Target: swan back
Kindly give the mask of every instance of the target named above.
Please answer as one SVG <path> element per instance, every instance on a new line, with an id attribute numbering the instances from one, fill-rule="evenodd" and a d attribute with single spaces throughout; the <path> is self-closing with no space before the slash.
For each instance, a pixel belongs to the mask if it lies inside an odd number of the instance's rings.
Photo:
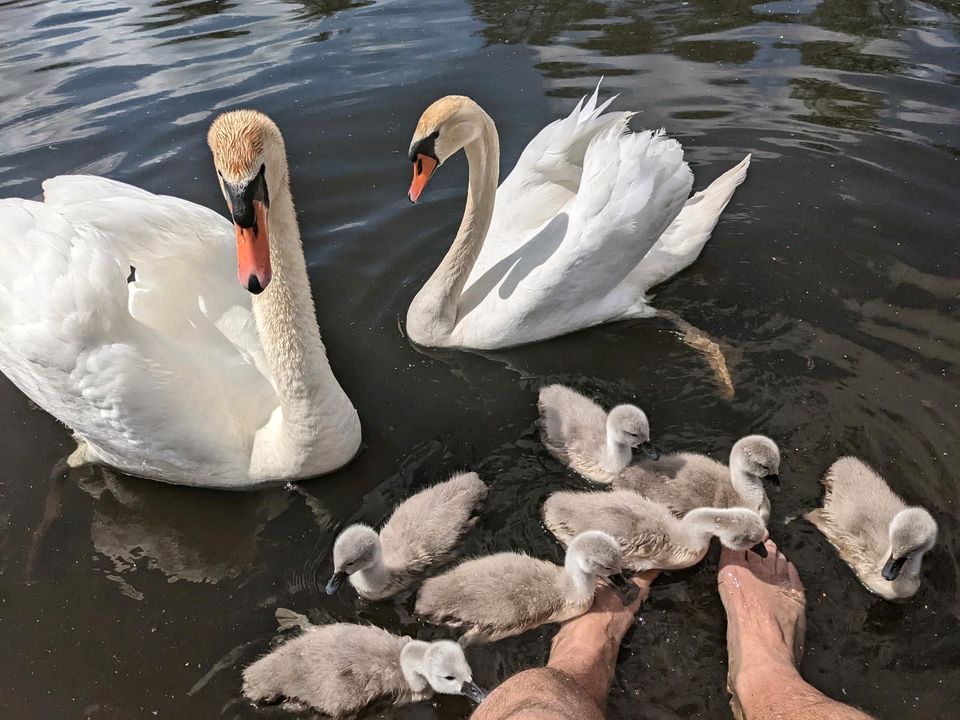
<path id="1" fill-rule="evenodd" d="M 650 431 L 647 416 L 640 408 L 628 404 L 618 405 L 608 414 L 599 405 L 580 393 L 566 386 L 556 384 L 541 388 L 538 401 L 541 425 L 541 438 L 546 448 L 559 459 L 580 475 L 595 482 L 609 483 L 631 461 L 633 448 L 649 443 Z"/>
<path id="2" fill-rule="evenodd" d="M 487 488 L 476 473 L 459 473 L 450 479 L 419 492 L 398 505 L 378 535 L 369 527 L 362 525 L 351 526 L 342 532 L 334 546 L 334 576 L 329 587 L 334 592 L 339 585 L 338 578 L 349 573 L 351 583 L 365 599 L 385 599 L 406 588 L 430 567 L 449 558 L 465 535 L 476 524 L 479 509 L 487 494 Z"/>
<path id="3" fill-rule="evenodd" d="M 464 562 L 443 574 L 427 579 L 420 588 L 415 607 L 416 613 L 432 621 L 476 631 L 488 637 L 503 637 L 516 634 L 550 621 L 564 609 L 564 570 L 553 563 L 516 553 L 499 553 Z"/>
<path id="4" fill-rule="evenodd" d="M 569 544 L 564 568 L 519 553 L 500 553 L 467 561 L 441 575 L 426 580 L 418 593 L 415 612 L 431 621 L 468 629 L 460 643 L 487 642 L 518 634 L 546 623 L 566 620 L 586 612 L 591 604 L 597 578 L 612 576 L 620 572 L 621 558 L 619 547 L 613 538 L 601 532 L 591 531 L 580 535 Z"/>
<path id="5" fill-rule="evenodd" d="M 432 486 L 412 496 L 398 506 L 379 533 L 385 549 L 385 561 L 389 569 L 411 574 L 420 574 L 433 565 L 447 559 L 464 537 L 477 523 L 480 509 L 488 493 L 488 488 L 474 471 L 455 475 L 448 480 Z"/>
<path id="6" fill-rule="evenodd" d="M 776 444 L 765 436 L 756 435 L 743 437 L 735 443 L 731 451 L 731 467 L 703 455 L 695 453 L 673 453 L 664 455 L 657 461 L 642 459 L 629 465 L 613 482 L 614 487 L 632 490 L 669 507 L 675 514 L 683 515 L 699 507 L 714 507 L 718 508 L 743 507 L 757 511 L 765 520 L 769 518 L 770 504 L 763 485 L 765 481 L 779 483 L 780 454 Z"/>
<path id="7" fill-rule="evenodd" d="M 413 694 L 400 666 L 400 653 L 410 638 L 396 636 L 377 627 L 348 624 L 334 624 L 309 628 L 301 635 L 286 642 L 245 669 L 243 673 L 243 692 L 250 701 L 267 701 L 283 698 L 303 702 L 324 713 L 336 717 L 355 712 L 381 697 L 388 696 L 396 702 L 409 702 L 423 696 Z"/>
<path id="8" fill-rule="evenodd" d="M 636 572 L 656 567 L 675 568 L 688 561 L 692 564 L 696 559 L 696 549 L 683 548 L 683 538 L 676 536 L 679 522 L 666 507 L 628 490 L 614 490 L 607 492 L 585 491 L 564 491 L 551 494 L 543 505 L 544 524 L 565 547 L 577 536 L 589 530 L 600 530 L 614 538 L 621 548 L 624 566 Z"/>
<path id="9" fill-rule="evenodd" d="M 633 491 L 668 507 L 674 514 L 681 515 L 700 507 L 725 507 L 736 504 L 740 499 L 730 482 L 730 472 L 727 466 L 707 456 L 695 453 L 667 453 L 655 461 L 642 458 L 631 464 L 619 475 L 614 478 L 612 484 L 614 488 Z"/>

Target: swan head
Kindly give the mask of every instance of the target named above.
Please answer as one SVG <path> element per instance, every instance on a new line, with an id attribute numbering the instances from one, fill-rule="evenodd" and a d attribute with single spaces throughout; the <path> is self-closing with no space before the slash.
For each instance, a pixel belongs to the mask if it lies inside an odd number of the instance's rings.
<path id="1" fill-rule="evenodd" d="M 375 566 L 381 561 L 382 553 L 382 546 L 378 534 L 369 526 L 358 524 L 346 528 L 337 538 L 335 542 L 333 552 L 334 574 L 326 585 L 326 592 L 331 595 L 337 592 L 347 577 L 352 574 Z"/>
<path id="2" fill-rule="evenodd" d="M 766 436 L 758 435 L 751 435 L 740 439 L 733 446 L 730 457 L 730 467 L 760 480 L 772 484 L 776 489 L 780 487 L 779 471 L 781 459 L 779 450 L 775 442 Z"/>
<path id="3" fill-rule="evenodd" d="M 642 450 L 649 457 L 654 460 L 660 459 L 660 451 L 650 442 L 650 430 L 647 416 L 641 409 L 633 405 L 625 404 L 614 407 L 607 416 L 607 435 L 615 443 L 619 445 Z"/>
<path id="4" fill-rule="evenodd" d="M 444 161 L 481 135 L 481 118 L 487 117 L 484 111 L 469 97 L 451 95 L 438 99 L 426 109 L 419 120 L 410 145 L 408 156 L 413 165 L 413 178 L 408 195 L 411 202 L 416 203 L 434 172 Z"/>
<path id="5" fill-rule="evenodd" d="M 744 508 L 715 509 L 715 516 L 713 520 L 713 531 L 723 546 L 736 551 L 752 550 L 763 557 L 767 555 L 765 546 L 763 544 L 767 536 L 766 524 L 761 516 L 757 512 Z"/>
<path id="6" fill-rule="evenodd" d="M 565 563 L 568 569 L 574 568 L 584 575 L 594 578 L 599 577 L 604 578 L 621 596 L 626 601 L 631 600 L 632 587 L 622 574 L 622 551 L 617 541 L 606 532 L 591 530 L 579 534 L 569 543 Z"/>
<path id="7" fill-rule="evenodd" d="M 427 680 L 435 692 L 446 694 L 463 694 L 479 704 L 487 694 L 472 682 L 472 672 L 460 644 L 447 640 L 432 642 L 424 654 L 424 667 Z"/>
<path id="8" fill-rule="evenodd" d="M 208 144 L 212 152 L 220 186 L 226 200 L 236 234 L 238 265 L 238 278 L 241 284 L 253 294 L 259 294 L 269 285 L 272 275 L 270 250 L 269 213 L 271 191 L 275 191 L 287 182 L 287 168 L 282 137 L 276 125 L 264 114 L 251 110 L 236 110 L 219 115 L 212 124 L 208 133 Z"/>
<path id="9" fill-rule="evenodd" d="M 401 668 L 412 689 L 421 693 L 427 684 L 436 693 L 456 695 L 463 695 L 477 703 L 481 703 L 487 694 L 473 682 L 472 671 L 461 646 L 455 642 L 443 640 L 428 643 L 414 640 L 405 645 L 401 652 L 400 658 Z"/>
<path id="10" fill-rule="evenodd" d="M 889 528 L 890 554 L 881 572 L 882 577 L 889 581 L 895 580 L 900 574 L 907 562 L 913 558 L 920 558 L 935 545 L 938 529 L 935 520 L 925 509 L 913 507 L 902 510 L 893 517 Z"/>

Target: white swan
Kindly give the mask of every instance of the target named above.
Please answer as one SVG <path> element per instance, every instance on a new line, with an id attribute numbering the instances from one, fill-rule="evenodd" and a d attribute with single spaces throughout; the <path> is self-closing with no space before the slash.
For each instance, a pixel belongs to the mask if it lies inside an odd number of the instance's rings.
<path id="1" fill-rule="evenodd" d="M 415 203 L 437 167 L 463 147 L 469 163 L 468 196 L 463 220 L 450 250 L 409 306 L 406 329 L 410 338 L 419 345 L 491 349 L 534 342 L 606 322 L 655 314 L 646 294 L 649 289 L 684 269 L 696 259 L 737 186 L 745 179 L 750 156 L 688 200 L 693 178 L 678 143 L 659 132 L 631 132 L 626 125 L 633 112 L 602 113 L 613 99 L 597 107 L 598 87 L 591 98 L 582 100 L 568 117 L 551 123 L 532 140 L 498 190 L 499 142 L 495 123 L 471 98 L 450 95 L 432 103 L 419 120 L 408 154 L 415 167 L 408 198 Z"/>
<path id="2" fill-rule="evenodd" d="M 100 462 L 141 477 L 207 487 L 246 488 L 267 482 L 315 476 L 339 468 L 356 454 L 361 438 L 358 415 L 331 371 L 318 329 L 290 190 L 283 139 L 274 123 L 261 113 L 243 110 L 220 115 L 211 126 L 208 141 L 234 223 L 196 204 L 92 176 L 62 176 L 44 182 L 44 203 L 12 198 L 0 201 L 0 222 L 9 240 L 0 244 L 0 264 L 11 271 L 0 276 L 0 368 L 26 395 L 73 430 L 79 445 L 70 463 Z"/>

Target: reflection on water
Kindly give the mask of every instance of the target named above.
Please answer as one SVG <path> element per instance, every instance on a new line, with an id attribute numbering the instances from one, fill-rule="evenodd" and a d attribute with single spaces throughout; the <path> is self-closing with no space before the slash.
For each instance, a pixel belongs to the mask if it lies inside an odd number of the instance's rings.
<path id="1" fill-rule="evenodd" d="M 540 447 L 534 424 L 536 391 L 543 382 L 567 382 L 609 402 L 634 401 L 646 409 L 663 450 L 695 448 L 722 459 L 737 436 L 762 430 L 782 446 L 784 492 L 774 497 L 771 531 L 797 565 L 809 589 L 808 639 L 802 672 L 824 691 L 884 717 L 929 718 L 955 715 L 949 690 L 960 682 L 960 389 L 960 324 L 955 313 L 960 290 L 955 204 L 960 135 L 960 13 L 952 0 L 650 0 L 506 2 L 499 0 L 155 1 L 57 0 L 2 4 L 3 26 L 18 28 L 0 41 L 0 195 L 37 196 L 42 178 L 64 172 L 94 172 L 222 208 L 203 138 L 213 113 L 243 104 L 269 111 L 284 131 L 319 319 L 335 370 L 363 417 L 366 449 L 348 469 L 301 487 L 240 496 L 167 487 L 102 470 L 62 473 L 57 463 L 72 449 L 66 431 L 0 380 L 0 591 L 5 619 L 0 636 L 18 662 L 0 674 L 0 701 L 19 717 L 287 717 L 283 709 L 253 710 L 239 699 L 239 670 L 276 638 L 274 609 L 288 606 L 319 622 L 361 619 L 403 632 L 442 637 L 410 616 L 411 596 L 385 605 L 320 594 L 314 580 L 328 572 L 333 538 L 348 522 L 381 523 L 401 498 L 460 469 L 476 469 L 492 487 L 486 513 L 463 547 L 468 555 L 516 548 L 558 561 L 561 551 L 539 526 L 539 506 L 550 490 L 583 486 Z M 721 374 L 662 319 L 605 326 L 526 348 L 487 354 L 417 350 L 397 330 L 407 305 L 453 238 L 464 202 L 465 170 L 460 159 L 433 182 L 429 201 L 410 209 L 405 147 L 420 110 L 442 93 L 475 96 L 497 121 L 507 170 L 530 138 L 602 77 L 638 126 L 664 128 L 682 142 L 702 186 L 751 151 L 751 172 L 697 264 L 658 293 L 656 305 L 677 313 L 719 343 L 728 362 Z M 723 615 L 715 591 L 715 553 L 702 566 L 661 578 L 625 646 L 611 700 L 611 716 L 726 717 Z M 877 466 L 907 500 L 928 506 L 941 525 L 940 544 L 926 559 L 925 583 L 914 602 L 891 606 L 866 593 L 828 545 L 800 516 L 818 501 L 820 474 L 836 456 L 854 451 Z M 551 631 L 544 629 L 471 652 L 479 680 L 490 685 L 545 658 Z M 370 717 L 460 718 L 468 712 L 462 701 L 444 699 L 433 704 L 371 711 Z M 145 658 L 164 672 L 144 681 Z M 735 395 L 717 384 L 724 372 Z"/>
<path id="2" fill-rule="evenodd" d="M 289 493 L 275 491 L 233 495 L 223 498 L 187 497 L 176 487 L 128 479 L 109 469 L 78 470 L 80 488 L 94 499 L 91 538 L 93 549 L 110 560 L 117 577 L 136 571 L 139 566 L 161 571 L 170 581 L 182 580 L 214 583 L 249 572 L 260 558 L 258 546 L 263 528 L 286 509 L 290 501 Z"/>

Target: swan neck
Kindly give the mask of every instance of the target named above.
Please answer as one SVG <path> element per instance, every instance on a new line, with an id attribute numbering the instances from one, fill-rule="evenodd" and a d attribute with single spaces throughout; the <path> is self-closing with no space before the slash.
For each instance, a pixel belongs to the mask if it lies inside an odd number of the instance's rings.
<path id="1" fill-rule="evenodd" d="M 730 466 L 730 476 L 731 484 L 739 495 L 744 506 L 758 511 L 766 522 L 770 507 L 761 479 L 747 472 L 740 462 L 732 458 Z"/>
<path id="2" fill-rule="evenodd" d="M 687 513 L 679 522 L 677 543 L 698 551 L 704 548 L 716 533 L 717 528 L 716 517 L 721 510 L 714 508 L 697 508 Z"/>
<path id="3" fill-rule="evenodd" d="M 307 467 L 312 453 L 329 451 L 330 447 L 350 442 L 349 437 L 360 427 L 355 410 L 332 373 L 316 320 L 312 295 L 292 197 L 284 164 L 281 181 L 272 189 L 268 223 L 272 280 L 263 292 L 252 297 L 252 307 L 268 370 L 279 399 L 282 416 L 280 427 L 272 429 L 283 437 L 282 450 L 274 448 L 279 456 L 296 452 Z M 325 443 L 317 442 L 320 433 L 326 433 Z M 336 435 L 338 430 L 344 437 L 330 437 L 331 428 Z"/>
<path id="4" fill-rule="evenodd" d="M 595 575 L 582 569 L 575 554 L 568 551 L 564 565 L 566 579 L 568 588 L 567 601 L 574 604 L 586 602 L 593 598 L 597 579 Z"/>
<path id="5" fill-rule="evenodd" d="M 632 458 L 632 449 L 628 446 L 617 441 L 613 435 L 608 430 L 606 440 L 606 444 L 602 459 L 602 464 L 605 470 L 612 473 L 620 473 L 629 465 Z"/>
<path id="6" fill-rule="evenodd" d="M 384 590 L 389 584 L 391 580 L 390 574 L 385 565 L 382 555 L 378 555 L 373 565 L 369 567 L 359 570 L 350 577 L 351 584 L 360 591 L 371 593 L 378 593 Z"/>
<path id="7" fill-rule="evenodd" d="M 411 690 L 416 693 L 426 692 L 429 686 L 424 667 L 424 658 L 429 645 L 424 641 L 410 640 L 400 651 L 400 667 L 404 677 Z"/>
<path id="8" fill-rule="evenodd" d="M 408 331 L 413 339 L 422 344 L 442 344 L 442 339 L 450 335 L 456 326 L 459 301 L 464 287 L 483 245 L 493 217 L 499 174 L 499 139 L 493 120 L 478 107 L 477 121 L 479 129 L 477 137 L 464 146 L 469 168 L 469 180 L 466 203 L 462 220 L 453 243 L 435 271 L 412 302 L 408 318 Z"/>

